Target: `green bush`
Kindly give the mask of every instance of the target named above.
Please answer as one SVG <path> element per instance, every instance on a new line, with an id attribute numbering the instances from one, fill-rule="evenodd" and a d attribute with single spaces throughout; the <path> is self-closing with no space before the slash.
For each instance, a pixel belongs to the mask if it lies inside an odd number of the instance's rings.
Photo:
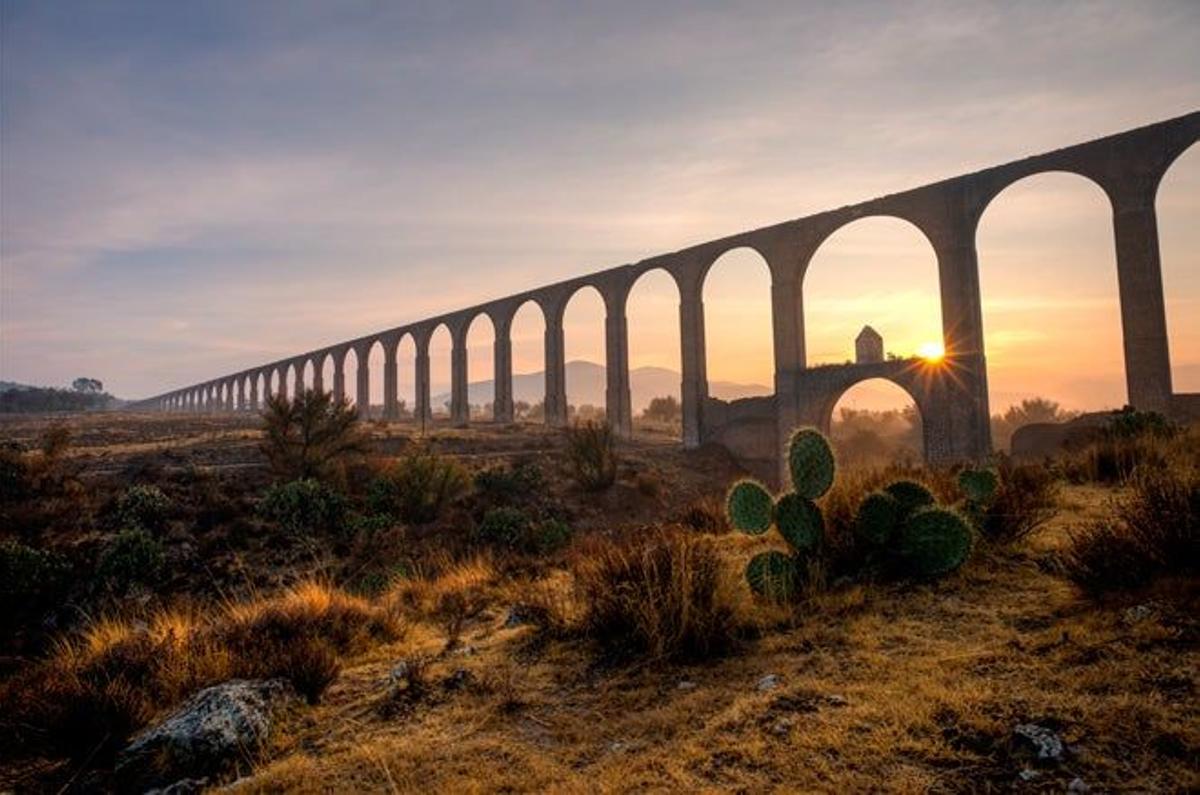
<path id="1" fill-rule="evenodd" d="M 263 414 L 264 435 L 260 448 L 275 473 L 287 479 L 337 479 L 346 463 L 364 455 L 368 449 L 368 436 L 363 430 L 356 411 L 345 398 L 335 400 L 329 393 L 307 389 L 293 400 L 282 394 L 270 396 Z"/>
<path id="2" fill-rule="evenodd" d="M 424 448 L 418 448 L 407 454 L 369 484 L 367 498 L 368 505 L 373 512 L 392 515 L 410 523 L 419 524 L 431 522 L 438 518 L 446 508 L 466 492 L 469 482 L 468 472 L 456 461 L 436 454 Z"/>
<path id="3" fill-rule="evenodd" d="M 311 534 L 320 532 L 341 531 L 346 511 L 346 500 L 339 494 L 316 479 L 303 479 L 273 485 L 264 494 L 258 506 L 259 513 L 263 518 L 277 523 L 291 534 Z"/>
<path id="4" fill-rule="evenodd" d="M 609 488 L 616 481 L 617 467 L 617 458 L 615 450 L 615 436 L 607 423 L 589 420 L 582 423 L 577 423 L 567 430 L 567 448 L 574 478 L 581 487 L 588 491 L 599 491 Z"/>
<path id="5" fill-rule="evenodd" d="M 153 485 L 137 485 L 129 487 L 118 499 L 116 513 L 121 526 L 126 527 L 139 527 L 153 531 L 161 530 L 165 525 L 169 514 L 172 509 L 172 503 L 158 487 Z"/>
<path id="6" fill-rule="evenodd" d="M 535 464 L 528 462 L 520 462 L 510 467 L 494 466 L 477 472 L 474 477 L 474 484 L 476 491 L 493 502 L 506 503 L 524 499 L 534 494 L 542 487 L 544 480 L 541 470 Z"/>
<path id="7" fill-rule="evenodd" d="M 143 528 L 131 528 L 121 532 L 111 541 L 101 556 L 97 570 L 97 577 L 109 590 L 125 593 L 133 584 L 154 585 L 160 581 L 164 572 L 165 552 L 163 544 Z"/>
<path id="8" fill-rule="evenodd" d="M 17 613 L 23 614 L 54 604 L 63 592 L 68 581 L 70 570 L 68 563 L 62 556 L 50 551 L 35 549 L 14 541 L 0 543 L 0 623 L 1 627 Z"/>
<path id="9" fill-rule="evenodd" d="M 573 532 L 568 524 L 555 518 L 536 521 L 519 509 L 508 507 L 499 507 L 488 511 L 481 522 L 475 527 L 474 537 L 479 541 L 513 550 L 530 553 L 548 553 L 560 548 L 570 541 Z"/>

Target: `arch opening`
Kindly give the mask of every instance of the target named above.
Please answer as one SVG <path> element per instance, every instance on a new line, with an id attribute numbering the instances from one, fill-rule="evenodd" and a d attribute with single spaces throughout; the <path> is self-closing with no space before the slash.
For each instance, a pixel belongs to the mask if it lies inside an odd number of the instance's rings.
<path id="1" fill-rule="evenodd" d="M 494 354 L 495 328 L 490 316 L 485 312 L 481 312 L 472 319 L 466 333 L 468 398 L 469 419 L 473 422 L 483 420 L 490 421 L 495 418 L 495 377 Z"/>
<path id="2" fill-rule="evenodd" d="M 511 321 L 510 338 L 512 351 L 514 420 L 518 422 L 544 423 L 545 419 L 545 323 L 544 314 L 539 304 L 530 298 L 519 306 Z"/>
<path id="3" fill-rule="evenodd" d="M 1126 402 L 1124 356 L 1111 208 L 1107 195 L 1091 179 L 1067 172 L 1052 172 L 1028 176 L 1006 187 L 990 202 L 981 219 L 976 236 L 981 289 L 985 352 L 987 356 L 993 446 L 1007 450 L 1014 430 L 1035 421 L 1065 421 L 1078 412 L 1118 408 Z"/>
<path id="4" fill-rule="evenodd" d="M 849 468 L 882 467 L 892 463 L 919 462 L 924 458 L 923 421 L 919 407 L 911 394 L 896 382 L 883 378 L 871 378 L 856 383 L 841 393 L 831 408 L 828 419 L 830 440 L 839 464 Z"/>
<path id="5" fill-rule="evenodd" d="M 444 419 L 450 416 L 452 378 L 451 373 L 453 340 L 449 329 L 443 322 L 434 330 L 429 340 L 429 352 L 431 412 L 436 419 Z"/>
<path id="6" fill-rule="evenodd" d="M 416 390 L 415 373 L 416 351 L 415 342 L 411 334 L 404 334 L 399 341 L 397 347 L 397 396 L 398 418 L 402 420 L 410 420 L 414 417 Z"/>
<path id="7" fill-rule="evenodd" d="M 705 356 L 708 396 L 728 400 L 773 394 L 775 369 L 771 293 L 771 276 L 768 264 L 759 252 L 749 247 L 739 247 L 724 253 L 713 262 L 703 277 L 702 292 L 705 332 Z"/>
<path id="8" fill-rule="evenodd" d="M 655 268 L 640 275 L 631 287 L 626 303 L 626 317 L 628 333 L 631 403 L 635 433 L 682 438 L 680 321 L 679 314 L 680 293 L 674 278 L 665 269 Z"/>
<path id="9" fill-rule="evenodd" d="M 850 363 L 862 358 L 858 346 L 859 335 L 870 328 L 882 338 L 884 357 L 906 358 L 942 350 L 943 338 L 937 255 L 925 234 L 911 222 L 892 216 L 863 217 L 841 227 L 822 242 L 811 259 L 802 280 L 807 366 Z M 873 359 L 874 345 L 865 347 L 862 352 Z"/>
<path id="10" fill-rule="evenodd" d="M 356 387 L 356 377 L 358 362 L 358 353 L 351 347 L 345 351 L 343 358 L 344 396 L 348 404 L 357 408 L 358 404 L 358 399 Z"/>
<path id="11" fill-rule="evenodd" d="M 565 386 L 568 409 L 568 420 L 584 420 L 606 421 L 606 357 L 604 336 L 606 312 L 605 302 L 599 291 L 591 285 L 585 285 L 574 292 L 565 306 L 563 323 L 564 335 Z"/>
<path id="12" fill-rule="evenodd" d="M 368 410 L 367 417 L 372 418 L 379 418 L 383 416 L 383 412 L 385 400 L 385 355 L 382 341 L 377 338 L 370 343 L 367 349 L 368 395 Z"/>
<path id="13" fill-rule="evenodd" d="M 1182 153 L 1168 169 L 1158 189 L 1156 203 L 1173 393 L 1200 393 L 1200 143 L 1195 143 Z"/>

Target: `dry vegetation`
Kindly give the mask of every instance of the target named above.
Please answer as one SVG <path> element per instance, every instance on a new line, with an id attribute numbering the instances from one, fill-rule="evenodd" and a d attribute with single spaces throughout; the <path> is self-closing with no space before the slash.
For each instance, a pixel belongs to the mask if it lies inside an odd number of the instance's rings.
<path id="1" fill-rule="evenodd" d="M 878 581 L 837 563 L 857 555 L 850 527 L 861 496 L 898 476 L 920 479 L 946 504 L 960 500 L 953 474 L 905 466 L 844 471 L 822 501 L 831 562 L 793 604 L 755 600 L 741 575 L 749 558 L 779 542 L 729 532 L 721 495 L 738 472 L 718 450 L 687 457 L 656 439 L 616 444 L 594 429 L 569 438 L 535 429 L 442 430 L 415 446 L 406 425 L 368 426 L 369 442 L 302 488 L 274 485 L 247 420 L 117 417 L 75 419 L 69 441 L 40 421 L 6 422 L 5 436 L 30 448 L 19 454 L 35 504 L 5 496 L 5 543 L 34 551 L 4 558 L 28 581 L 5 577 L 6 671 L 0 690 L 1 789 L 101 788 L 122 741 L 200 688 L 233 677 L 284 677 L 310 702 L 289 712 L 266 748 L 225 775 L 235 791 L 741 790 L 894 791 L 1066 790 L 1077 778 L 1094 791 L 1189 791 L 1200 786 L 1198 533 L 1200 449 L 1195 433 L 1120 433 L 1058 462 L 1020 464 L 999 458 L 997 498 L 978 516 L 974 557 L 954 576 L 927 584 Z M 1027 723 L 1053 731 L 1067 746 L 1061 762 L 1038 761 L 1013 732 Z M 167 562 L 160 576 L 138 580 L 154 552 Z M 142 562 L 114 570 L 113 549 Z M 595 462 L 613 484 L 597 484 Z"/>

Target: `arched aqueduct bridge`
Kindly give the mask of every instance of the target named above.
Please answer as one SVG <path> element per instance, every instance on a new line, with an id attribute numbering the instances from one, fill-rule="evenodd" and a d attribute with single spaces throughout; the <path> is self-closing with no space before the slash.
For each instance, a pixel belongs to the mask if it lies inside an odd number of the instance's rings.
<path id="1" fill-rule="evenodd" d="M 416 417 L 431 418 L 429 341 L 442 324 L 451 334 L 451 419 L 460 426 L 469 423 L 467 333 L 474 318 L 486 314 L 494 326 L 495 421 L 513 421 L 511 323 L 518 309 L 529 301 L 539 306 L 545 321 L 545 420 L 557 426 L 567 423 L 563 317 L 573 293 L 591 285 L 605 303 L 606 419 L 619 434 L 629 435 L 632 427 L 626 312 L 629 290 L 642 274 L 658 268 L 672 275 L 680 296 L 683 445 L 692 448 L 708 441 L 722 444 L 753 471 L 770 480 L 779 479 L 782 444 L 793 427 L 809 423 L 827 429 L 838 396 L 858 382 L 872 378 L 890 379 L 911 394 L 923 418 L 925 456 L 932 464 L 977 459 L 991 450 L 976 232 L 981 215 L 999 192 L 1020 179 L 1044 172 L 1069 172 L 1091 180 L 1104 191 L 1112 208 L 1128 402 L 1132 407 L 1169 413 L 1196 413 L 1200 395 L 1173 393 L 1154 200 L 1161 179 L 1174 160 L 1200 138 L 1200 110 L 1184 116 L 853 205 L 719 239 L 375 333 L 165 393 L 130 406 L 139 410 L 178 411 L 258 410 L 266 395 L 286 391 L 290 372 L 295 390 L 302 390 L 304 366 L 312 366 L 314 387 L 321 390 L 326 357 L 333 359 L 333 394 L 346 396 L 346 357 L 354 349 L 357 363 L 353 397 L 362 413 L 369 407 L 369 352 L 377 344 L 384 353 L 384 418 L 398 418 L 397 347 L 407 335 L 416 343 Z M 807 368 L 802 293 L 807 266 L 821 243 L 846 224 L 870 216 L 892 216 L 912 223 L 929 239 L 937 258 L 945 358 L 938 367 L 907 360 Z M 708 396 L 702 287 L 708 269 L 722 254 L 745 246 L 761 254 L 770 270 L 775 372 L 773 396 L 724 402 Z"/>

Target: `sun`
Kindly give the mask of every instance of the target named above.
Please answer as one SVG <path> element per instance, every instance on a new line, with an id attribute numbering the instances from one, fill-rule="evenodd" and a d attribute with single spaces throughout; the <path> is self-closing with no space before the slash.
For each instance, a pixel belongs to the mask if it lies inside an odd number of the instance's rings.
<path id="1" fill-rule="evenodd" d="M 923 343 L 918 347 L 917 352 L 920 357 L 928 361 L 933 362 L 939 361 L 944 358 L 945 352 L 942 342 L 929 341 Z"/>

